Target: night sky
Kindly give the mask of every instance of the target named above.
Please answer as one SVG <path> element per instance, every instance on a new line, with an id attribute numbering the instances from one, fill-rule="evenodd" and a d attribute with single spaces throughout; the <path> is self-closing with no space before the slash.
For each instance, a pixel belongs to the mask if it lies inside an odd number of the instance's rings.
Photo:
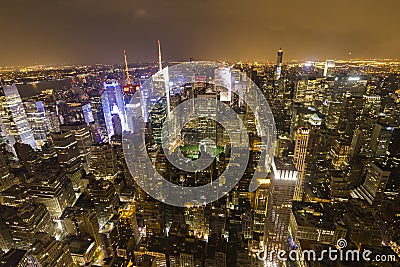
<path id="1" fill-rule="evenodd" d="M 334 58 L 400 58 L 400 0 L 332 0 L 328 1 L 316 0 L 281 0 L 277 1 L 261 0 L 150 0 L 142 1 L 124 0 L 2 0 L 0 6 L 0 66 L 41 64 L 102 63 L 122 63 L 123 57 L 122 50 L 126 48 L 129 62 L 146 61 L 157 61 L 157 39 L 161 40 L 163 55 L 165 60 L 188 60 L 191 56 L 196 60 L 274 60 L 277 51 L 281 46 L 285 52 L 284 60 L 294 59 L 307 60 Z"/>

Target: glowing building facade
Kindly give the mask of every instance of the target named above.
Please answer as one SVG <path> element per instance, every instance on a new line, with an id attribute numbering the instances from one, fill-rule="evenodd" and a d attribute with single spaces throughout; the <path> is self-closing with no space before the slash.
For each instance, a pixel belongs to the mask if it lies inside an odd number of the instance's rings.
<path id="1" fill-rule="evenodd" d="M 36 142 L 33 134 L 20 96 L 16 85 L 3 85 L 0 91 L 0 108 L 1 120 L 2 124 L 1 126 L 3 134 L 5 134 L 10 144 L 13 145 L 17 141 L 21 141 L 22 143 L 29 144 L 32 148 L 36 149 Z"/>
<path id="2" fill-rule="evenodd" d="M 42 147 L 47 141 L 47 135 L 50 130 L 50 122 L 47 117 L 44 105 L 42 101 L 28 101 L 23 103 L 24 105 L 28 121 L 35 139 L 36 143 L 38 147 Z"/>
<path id="3" fill-rule="evenodd" d="M 64 170 L 67 176 L 72 182 L 73 186 L 75 190 L 79 190 L 81 183 L 81 179 L 83 170 L 79 147 L 73 131 L 65 131 L 67 132 L 53 133 L 51 134 L 59 163 Z"/>
<path id="4" fill-rule="evenodd" d="M 292 161 L 275 158 L 272 164 L 272 175 L 271 184 L 269 192 L 267 213 L 265 227 L 264 241 L 266 252 L 285 250 L 289 234 L 289 224 L 293 198 L 297 179 L 297 171 Z"/>
<path id="5" fill-rule="evenodd" d="M 277 63 L 276 67 L 275 76 L 274 78 L 276 81 L 280 79 L 282 72 L 283 55 L 283 53 L 282 49 L 279 49 L 278 53 L 277 54 Z"/>
<path id="6" fill-rule="evenodd" d="M 103 84 L 104 90 L 101 99 L 103 110 L 105 123 L 107 130 L 108 139 L 110 139 L 116 132 L 114 128 L 113 119 L 113 115 L 117 115 L 121 124 L 121 129 L 117 129 L 117 132 L 121 131 L 128 130 L 128 127 L 126 121 L 126 114 L 124 101 L 123 96 L 123 91 L 121 87 L 116 80 L 108 80 Z"/>
<path id="7" fill-rule="evenodd" d="M 296 200 L 300 200 L 302 199 L 304 179 L 304 175 L 306 160 L 307 150 L 309 137 L 310 133 L 309 129 L 305 128 L 299 128 L 297 132 L 295 146 L 294 157 L 294 161 L 296 168 L 298 171 L 298 177 L 295 194 L 295 198 Z"/>

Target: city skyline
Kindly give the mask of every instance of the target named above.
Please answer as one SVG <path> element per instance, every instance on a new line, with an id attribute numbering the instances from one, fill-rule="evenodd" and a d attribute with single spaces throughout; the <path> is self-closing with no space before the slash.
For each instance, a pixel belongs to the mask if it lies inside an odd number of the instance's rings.
<path id="1" fill-rule="evenodd" d="M 4 22 L 0 27 L 4 36 L 13 36 L 0 43 L 0 48 L 3 53 L 0 66 L 48 64 L 115 64 L 120 62 L 123 49 L 127 49 L 129 62 L 157 62 L 156 50 L 158 38 L 162 41 L 164 60 L 187 60 L 192 57 L 196 60 L 233 60 L 274 61 L 276 48 L 283 47 L 286 60 L 311 60 L 365 58 L 384 58 L 399 59 L 400 36 L 396 24 L 396 11 L 400 6 L 397 2 L 385 0 L 376 5 L 375 1 L 336 1 L 329 5 L 329 10 L 324 11 L 324 4 L 317 1 L 310 1 L 306 3 L 279 3 L 260 1 L 250 4 L 245 4 L 240 1 L 186 1 L 176 0 L 165 2 L 140 3 L 135 1 L 122 1 L 116 2 L 87 0 L 83 1 L 45 1 L 40 4 L 21 0 L 4 3 L 1 11 Z"/>
<path id="2" fill-rule="evenodd" d="M 287 267 L 400 266 L 400 49 L 400 37 L 397 19 L 400 3 L 392 0 L 309 1 L 169 0 L 140 1 L 136 0 L 46 0 L 36 1 L 16 0 L 4 2 L 0 9 L 2 40 L 0 44 L 0 238 L 0 266 L 11 267 L 132 267 Z"/>
<path id="3" fill-rule="evenodd" d="M 395 62 L 375 61 L 337 61 L 292 63 L 285 61 L 285 51 L 278 49 L 276 53 L 276 64 L 237 63 L 232 65 L 197 61 L 162 64 L 143 64 L 130 68 L 125 64 L 46 68 L 4 69 L 0 89 L 1 134 L 0 143 L 0 210 L 4 215 L 0 220 L 2 242 L 0 246 L 0 265 L 16 267 L 37 264 L 50 267 L 101 266 L 216 267 L 313 266 L 314 258 L 291 259 L 290 254 L 312 251 L 318 254 L 338 246 L 346 252 L 375 253 L 391 266 L 397 266 L 399 253 L 400 149 L 397 141 L 400 135 L 400 65 Z M 289 254 L 290 262 L 285 266 L 280 256 L 282 252 Z M 332 258 L 325 258 L 324 263 L 334 262 Z"/>

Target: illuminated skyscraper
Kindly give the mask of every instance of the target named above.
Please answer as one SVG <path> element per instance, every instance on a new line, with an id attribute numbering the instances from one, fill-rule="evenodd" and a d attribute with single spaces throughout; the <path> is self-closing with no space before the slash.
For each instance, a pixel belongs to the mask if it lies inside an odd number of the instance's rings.
<path id="1" fill-rule="evenodd" d="M 90 123 L 94 122 L 94 118 L 92 110 L 90 103 L 86 104 L 82 106 L 82 111 L 84 116 L 84 120 L 86 124 L 90 124 Z"/>
<path id="2" fill-rule="evenodd" d="M 275 76 L 274 78 L 276 81 L 280 79 L 282 71 L 283 56 L 283 52 L 281 48 L 280 48 L 277 54 L 277 63 L 276 67 Z"/>
<path id="3" fill-rule="evenodd" d="M 271 184 L 269 192 L 267 215 L 265 226 L 264 244 L 266 249 L 265 253 L 271 252 L 273 250 L 277 251 L 286 249 L 286 245 L 289 234 L 288 230 L 293 198 L 297 179 L 297 171 L 292 161 L 288 161 L 275 158 L 272 167 L 272 175 Z"/>
<path id="4" fill-rule="evenodd" d="M 335 66 L 335 61 L 333 60 L 327 60 L 325 64 L 325 66 L 323 76 L 326 77 L 327 77 L 329 72 L 328 72 L 330 68 L 334 68 Z"/>
<path id="5" fill-rule="evenodd" d="M 354 192 L 357 196 L 361 198 L 366 200 L 370 205 L 374 205 L 376 208 L 381 206 L 384 194 L 384 191 L 388 182 L 391 172 L 390 168 L 377 162 L 374 162 L 369 165 L 364 183 L 358 188 Z"/>
<path id="6" fill-rule="evenodd" d="M 41 95 L 34 97 L 36 98 L 38 102 L 42 102 L 43 104 L 46 116 L 49 123 L 48 127 L 49 127 L 50 132 L 59 132 L 60 120 L 60 119 L 54 93 L 52 89 L 47 89 L 49 90 L 42 91 Z"/>
<path id="7" fill-rule="evenodd" d="M 114 134 L 114 129 L 112 121 L 111 107 L 110 104 L 108 97 L 108 92 L 104 90 L 101 96 L 102 110 L 104 119 L 104 123 L 106 127 L 107 133 L 106 131 L 107 141 L 110 141 L 111 138 Z"/>
<path id="8" fill-rule="evenodd" d="M 349 154 L 350 150 L 351 143 L 345 140 L 335 140 L 334 144 L 333 144 L 329 153 L 329 154 L 332 159 L 332 164 L 333 168 L 337 170 L 341 169 L 341 168 L 345 162 Z"/>
<path id="9" fill-rule="evenodd" d="M 114 213 L 114 212 L 119 206 L 119 198 L 112 183 L 108 181 L 101 179 L 100 180 L 90 179 L 87 189 L 88 194 L 89 193 L 90 197 L 94 204 L 94 208 L 96 212 L 99 223 L 99 228 L 102 228 L 109 220 Z"/>
<path id="10" fill-rule="evenodd" d="M 308 107 L 313 106 L 318 90 L 318 86 L 320 85 L 321 81 L 320 79 L 315 79 L 307 78 L 305 79 L 299 80 L 296 85 L 295 90 L 294 101 L 302 103 L 304 106 Z"/>
<path id="11" fill-rule="evenodd" d="M 264 242 L 265 236 L 265 231 L 267 219 L 268 201 L 270 183 L 270 179 L 266 179 L 265 183 L 261 183 L 260 187 L 256 189 L 254 201 L 255 200 L 253 213 L 252 226 L 252 249 L 257 250 L 263 249 Z"/>
<path id="12" fill-rule="evenodd" d="M 92 90 L 89 95 L 90 103 L 90 105 L 92 112 L 94 120 L 94 124 L 90 124 L 91 133 L 93 137 L 94 142 L 97 142 L 108 141 L 107 128 L 106 120 L 103 108 L 104 98 L 102 95 L 103 91 L 96 90 Z M 109 117 L 109 113 L 107 113 L 108 115 Z"/>
<path id="13" fill-rule="evenodd" d="M 294 163 L 298 172 L 298 177 L 296 187 L 294 200 L 302 200 L 304 181 L 305 159 L 306 159 L 307 151 L 309 136 L 310 133 L 308 128 L 299 128 L 297 132 L 296 137 L 294 156 Z"/>
<path id="14" fill-rule="evenodd" d="M 381 97 L 378 95 L 365 95 L 364 94 L 363 99 L 364 104 L 362 114 L 365 116 L 369 116 L 373 118 L 374 118 L 378 117 L 380 111 L 381 105 Z"/>
<path id="15" fill-rule="evenodd" d="M 153 103 L 150 102 L 152 98 L 156 97 L 156 96 L 160 97 L 160 92 L 165 92 L 165 96 L 167 108 L 166 110 L 167 112 L 167 116 L 168 118 L 171 110 L 170 97 L 169 73 L 169 69 L 170 68 L 166 67 L 154 75 L 153 75 L 152 79 L 153 93 L 155 93 L 155 95 L 148 95 L 148 92 L 146 92 L 146 89 L 140 91 L 141 93 L 141 98 L 142 108 L 144 108 L 143 113 L 146 123 L 148 120 L 149 116 L 149 112 L 151 112 L 151 108 Z"/>
<path id="16" fill-rule="evenodd" d="M 34 180 L 31 183 L 27 184 L 29 191 L 30 198 L 36 203 L 40 203 L 44 204 L 49 212 L 52 219 L 58 219 L 62 214 L 66 207 L 70 207 L 75 201 L 75 196 L 72 185 L 71 181 L 62 173 L 45 173 L 47 174 L 36 175 Z"/>
<path id="17" fill-rule="evenodd" d="M 90 159 L 90 148 L 92 144 L 92 139 L 90 133 L 90 129 L 88 125 L 79 123 L 75 123 L 77 124 L 65 124 L 61 126 L 61 130 L 66 132 L 67 131 L 72 131 L 73 134 L 77 142 L 77 146 L 79 150 L 82 163 L 86 171 L 88 171 L 88 167 Z"/>
<path id="18" fill-rule="evenodd" d="M 44 105 L 42 101 L 36 101 L 28 101 L 24 102 L 24 105 L 28 121 L 32 130 L 37 146 L 40 147 L 44 145 L 47 141 L 47 135 L 50 130 L 50 122 L 46 113 Z"/>
<path id="19" fill-rule="evenodd" d="M 55 235 L 55 228 L 54 224 L 51 220 L 49 213 L 46 209 L 45 205 L 39 204 L 29 204 L 25 203 L 19 207 L 14 207 L 0 206 L 0 211 L 2 215 L 0 219 L 0 227 L 3 231 L 0 231 L 0 250 L 7 251 L 12 248 L 25 249 L 29 249 L 34 241 L 35 234 L 39 232 L 45 232 L 51 235 Z"/>
<path id="20" fill-rule="evenodd" d="M 13 145 L 16 141 L 20 140 L 22 143 L 29 144 L 32 148 L 36 149 L 36 143 L 26 115 L 24 107 L 16 85 L 3 85 L 0 89 L 0 111 L 2 123 L 2 129 L 6 134 L 10 144 Z"/>
<path id="21" fill-rule="evenodd" d="M 154 105 L 150 113 L 150 120 L 151 124 L 152 134 L 154 140 L 157 144 L 161 144 L 162 132 L 162 127 L 167 115 L 167 105 L 165 99 L 160 99 L 158 100 L 154 100 L 157 102 L 152 105 Z"/>
<path id="22" fill-rule="evenodd" d="M 228 67 L 221 67 L 215 69 L 214 72 L 216 91 L 217 92 L 219 92 L 220 96 L 220 101 L 226 102 L 230 102 L 232 98 L 232 78 L 231 69 Z"/>
<path id="23" fill-rule="evenodd" d="M 102 178 L 108 180 L 112 180 L 116 178 L 118 173 L 118 163 L 116 158 L 116 154 L 112 146 L 108 144 L 103 143 L 101 144 L 92 145 L 90 149 L 90 154 L 89 171 L 98 179 Z"/>
<path id="24" fill-rule="evenodd" d="M 123 91 L 122 89 L 116 80 L 108 80 L 103 84 L 104 90 L 101 99 L 102 103 L 105 122 L 107 129 L 108 136 L 109 140 L 115 133 L 112 119 L 112 115 L 118 115 L 121 122 L 122 131 L 128 130 L 126 119 L 126 115 L 125 106 L 123 98 Z"/>
<path id="25" fill-rule="evenodd" d="M 51 135 L 54 146 L 60 166 L 64 169 L 67 176 L 72 182 L 74 188 L 77 192 L 81 186 L 81 178 L 83 173 L 82 162 L 80 155 L 80 151 L 76 140 L 73 131 L 65 131 L 67 132 L 53 133 Z"/>
<path id="26" fill-rule="evenodd" d="M 143 120 L 143 116 L 141 103 L 139 98 L 133 98 L 130 103 L 126 105 L 127 123 L 128 128 L 130 132 L 138 131 L 140 126 L 140 121 Z"/>
<path id="27" fill-rule="evenodd" d="M 370 144 L 370 146 L 374 154 L 374 157 L 383 157 L 387 155 L 388 154 L 388 150 L 391 143 L 393 132 L 395 128 L 388 125 L 381 123 L 379 123 L 375 125 L 372 136 Z"/>

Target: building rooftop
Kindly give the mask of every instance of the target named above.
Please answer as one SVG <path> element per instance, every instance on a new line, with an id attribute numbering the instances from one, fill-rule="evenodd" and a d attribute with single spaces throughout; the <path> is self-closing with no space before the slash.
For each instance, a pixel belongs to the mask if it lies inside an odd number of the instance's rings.
<path id="1" fill-rule="evenodd" d="M 334 219 L 334 211 L 330 208 L 319 203 L 303 202 L 296 202 L 296 201 L 292 203 L 292 211 L 298 225 L 304 227 L 313 227 L 327 229 L 332 229 L 332 230 L 336 229 L 336 223 Z"/>
<path id="2" fill-rule="evenodd" d="M 72 254 L 79 255 L 83 255 L 86 253 L 88 253 L 95 244 L 94 241 L 82 240 L 72 240 L 69 244 L 69 249 L 71 253 Z"/>

